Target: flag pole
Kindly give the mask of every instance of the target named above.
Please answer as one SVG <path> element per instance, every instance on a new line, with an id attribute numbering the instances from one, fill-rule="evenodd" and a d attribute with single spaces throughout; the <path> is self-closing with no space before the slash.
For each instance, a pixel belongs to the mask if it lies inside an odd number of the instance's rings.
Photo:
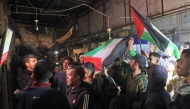
<path id="1" fill-rule="evenodd" d="M 141 42 L 139 37 L 138 40 L 139 41 L 141 50 L 142 50 L 142 47 Z"/>

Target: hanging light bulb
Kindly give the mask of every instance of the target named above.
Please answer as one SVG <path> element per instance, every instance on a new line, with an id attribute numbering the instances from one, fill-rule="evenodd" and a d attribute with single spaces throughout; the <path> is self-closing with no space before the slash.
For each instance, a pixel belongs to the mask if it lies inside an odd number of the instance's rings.
<path id="1" fill-rule="evenodd" d="M 34 20 L 36 24 L 36 30 L 40 30 L 38 28 L 37 22 L 38 24 L 38 20 L 36 20 L 38 19 Z"/>
<path id="2" fill-rule="evenodd" d="M 33 21 L 36 23 L 36 30 L 40 30 L 38 28 L 37 22 L 38 24 L 37 15 L 37 11 L 38 11 L 36 7 L 34 7 L 32 3 L 28 0 L 26 1 L 35 9 L 36 13 L 36 20 Z"/>
<path id="3" fill-rule="evenodd" d="M 36 30 L 39 30 L 37 26 L 36 25 Z"/>
<path id="4" fill-rule="evenodd" d="M 38 24 L 37 15 L 37 9 L 36 11 L 36 20 L 34 20 L 36 24 L 36 30 L 40 30 L 38 29 L 38 25 L 37 22 Z"/>
<path id="5" fill-rule="evenodd" d="M 109 35 L 109 39 L 111 39 L 111 28 L 108 28 L 107 30 Z"/>
<path id="6" fill-rule="evenodd" d="M 108 26 L 107 30 L 109 35 L 109 39 L 111 39 L 111 28 L 109 26 L 109 15 L 108 18 Z"/>
<path id="7" fill-rule="evenodd" d="M 35 21 L 34 19 L 35 23 L 39 23 L 38 22 L 37 18 Z"/>

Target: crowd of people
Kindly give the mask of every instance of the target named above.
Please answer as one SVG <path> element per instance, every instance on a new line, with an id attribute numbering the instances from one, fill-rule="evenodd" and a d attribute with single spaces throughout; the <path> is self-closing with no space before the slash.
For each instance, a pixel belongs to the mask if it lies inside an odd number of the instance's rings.
<path id="1" fill-rule="evenodd" d="M 81 53 L 78 62 L 74 62 L 71 57 L 64 57 L 60 65 L 56 65 L 52 68 L 50 63 L 45 60 L 37 60 L 36 56 L 31 54 L 27 55 L 22 59 L 25 66 L 25 69 L 18 68 L 16 80 L 17 80 L 17 89 L 15 90 L 14 109 L 188 109 L 190 106 L 190 66 L 189 68 L 190 60 L 190 49 L 184 49 L 181 54 L 180 59 L 176 60 L 170 57 L 160 55 L 158 52 L 152 51 L 149 54 L 144 51 L 140 53 L 136 52 L 133 47 L 134 41 L 131 37 L 126 44 L 131 58 L 129 63 L 127 63 L 120 57 L 116 58 L 115 61 L 111 67 L 107 68 L 107 72 L 95 72 L 95 66 L 92 61 L 84 63 L 83 58 Z M 148 67 L 146 67 L 147 61 L 148 63 Z"/>

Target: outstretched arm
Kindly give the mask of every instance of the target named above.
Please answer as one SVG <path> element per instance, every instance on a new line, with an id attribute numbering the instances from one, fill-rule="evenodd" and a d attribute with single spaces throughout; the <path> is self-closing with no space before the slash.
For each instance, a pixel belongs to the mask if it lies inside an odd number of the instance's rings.
<path id="1" fill-rule="evenodd" d="M 135 56 L 136 54 L 136 53 L 133 48 L 134 40 L 131 36 L 127 43 L 127 48 L 128 46 L 130 56 Z"/>

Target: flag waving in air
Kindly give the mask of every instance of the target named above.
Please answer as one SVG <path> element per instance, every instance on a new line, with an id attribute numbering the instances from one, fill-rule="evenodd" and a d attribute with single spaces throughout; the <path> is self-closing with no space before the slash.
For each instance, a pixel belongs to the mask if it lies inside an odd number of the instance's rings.
<path id="1" fill-rule="evenodd" d="M 113 63 L 114 63 L 114 60 L 122 55 L 126 50 L 126 43 L 129 38 L 130 37 L 127 37 L 123 38 L 116 38 L 108 40 L 108 41 L 100 46 L 89 52 L 84 54 L 83 56 L 85 64 L 86 62 L 90 62 L 94 63 L 95 67 L 95 70 L 100 71 L 101 71 L 103 67 L 107 67 Z"/>
<path id="2" fill-rule="evenodd" d="M 110 39 L 105 43 L 91 51 L 88 52 L 83 55 L 83 58 L 85 63 L 87 62 L 91 62 L 95 65 L 95 69 L 96 71 L 100 71 L 103 69 L 101 68 L 107 67 L 114 63 L 114 60 L 119 57 L 126 52 L 126 43 L 130 37 L 126 36 L 125 38 L 118 38 Z M 147 41 L 145 40 L 140 40 L 141 42 L 141 44 L 147 44 Z M 139 42 L 137 41 L 135 41 L 134 44 L 139 44 Z M 135 36 L 131 36 L 135 39 L 136 35 Z"/>
<path id="3" fill-rule="evenodd" d="M 147 41 L 152 43 L 166 55 L 173 56 L 178 59 L 179 58 L 179 54 L 177 46 L 171 41 L 162 33 L 151 23 L 149 21 L 142 17 L 142 15 L 136 11 L 134 7 L 131 6 L 131 10 L 134 20 L 134 22 L 138 36 L 140 39 L 144 39 L 147 40 Z"/>

